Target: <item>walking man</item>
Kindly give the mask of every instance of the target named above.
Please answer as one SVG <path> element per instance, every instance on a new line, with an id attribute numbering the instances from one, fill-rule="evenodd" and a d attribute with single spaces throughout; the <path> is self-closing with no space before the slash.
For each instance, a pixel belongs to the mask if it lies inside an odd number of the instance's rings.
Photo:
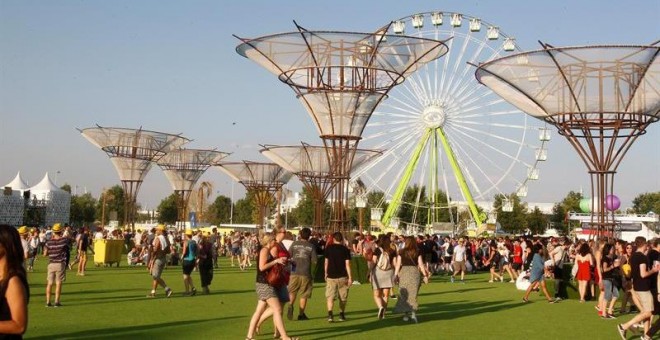
<path id="1" fill-rule="evenodd" d="M 351 270 L 351 258 L 350 251 L 343 243 L 343 235 L 339 232 L 334 232 L 333 237 L 334 243 L 326 247 L 324 253 L 325 257 L 324 268 L 326 284 L 326 290 L 325 294 L 326 298 L 328 314 L 328 322 L 334 322 L 333 315 L 334 300 L 337 296 L 339 300 L 340 312 L 339 321 L 345 321 L 345 310 L 347 302 L 349 287 L 352 281 Z"/>
<path id="2" fill-rule="evenodd" d="M 156 235 L 154 238 L 149 259 L 148 269 L 150 272 L 153 279 L 152 284 L 152 289 L 149 295 L 146 296 L 153 299 L 156 295 L 156 290 L 159 285 L 163 287 L 168 298 L 172 295 L 172 290 L 169 288 L 161 277 L 164 268 L 166 263 L 166 254 L 169 253 L 169 242 L 165 234 L 165 229 L 164 225 L 158 225 L 156 229 Z"/>
<path id="3" fill-rule="evenodd" d="M 46 302 L 46 307 L 61 307 L 60 299 L 62 284 L 66 276 L 66 260 L 69 249 L 69 239 L 62 236 L 63 229 L 58 222 L 52 228 L 52 236 L 50 240 L 46 242 L 44 256 L 48 256 L 49 262 L 47 269 Z M 51 293 L 53 283 L 55 283 L 55 299 L 54 306 L 51 302 Z"/>
<path id="4" fill-rule="evenodd" d="M 455 276 L 460 272 L 460 279 L 461 283 L 464 283 L 464 276 L 467 269 L 466 266 L 466 249 L 464 244 L 465 242 L 463 238 L 460 238 L 458 244 L 454 248 L 452 256 L 453 272 L 451 278 L 452 284 L 455 280 Z"/>
<path id="5" fill-rule="evenodd" d="M 290 304 L 287 310 L 287 319 L 293 320 L 294 305 L 297 295 L 300 299 L 299 306 L 298 320 L 308 320 L 305 311 L 307 300 L 311 297 L 313 284 L 311 269 L 311 264 L 317 262 L 317 255 L 315 247 L 309 241 L 311 230 L 306 227 L 299 232 L 299 239 L 291 244 L 289 251 L 292 256 L 292 270 L 288 287 L 290 299 Z"/>

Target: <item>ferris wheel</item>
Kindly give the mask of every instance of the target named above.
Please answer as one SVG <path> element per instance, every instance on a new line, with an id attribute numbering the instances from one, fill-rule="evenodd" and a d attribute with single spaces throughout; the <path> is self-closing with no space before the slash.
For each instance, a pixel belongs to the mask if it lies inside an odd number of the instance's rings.
<path id="1" fill-rule="evenodd" d="M 384 226 L 398 226 L 399 222 L 427 225 L 437 222 L 453 222 L 453 214 L 448 214 L 448 208 L 462 205 L 468 208 L 478 227 L 487 218 L 476 206 L 476 201 L 489 201 L 499 194 L 504 195 L 502 211 L 512 211 L 512 205 L 509 199 L 513 195 L 526 196 L 531 182 L 539 178 L 539 163 L 547 159 L 546 145 L 551 137 L 543 122 L 534 120 L 477 82 L 474 75 L 475 65 L 518 50 L 514 38 L 503 33 L 498 26 L 464 14 L 448 12 L 427 12 L 413 15 L 395 21 L 389 26 L 387 34 L 401 34 L 447 41 L 449 52 L 443 57 L 430 62 L 408 77 L 405 82 L 392 90 L 388 99 L 382 102 L 372 116 L 364 131 L 361 147 L 386 150 L 381 158 L 352 174 L 352 178 L 361 178 L 370 191 L 383 191 L 382 207 L 387 206 L 382 215 L 371 219 L 380 219 Z M 409 212 L 401 217 L 403 210 Z"/>

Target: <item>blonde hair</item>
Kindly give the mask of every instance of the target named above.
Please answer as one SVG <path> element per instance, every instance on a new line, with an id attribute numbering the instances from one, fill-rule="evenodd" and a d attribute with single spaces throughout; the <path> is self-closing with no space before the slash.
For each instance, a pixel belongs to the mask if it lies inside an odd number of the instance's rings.
<path id="1" fill-rule="evenodd" d="M 261 246 L 264 247 L 268 246 L 269 243 L 275 239 L 274 234 L 269 232 L 270 233 L 264 233 L 264 234 L 260 242 Z"/>
<path id="2" fill-rule="evenodd" d="M 273 230 L 275 234 L 282 232 L 286 233 L 287 231 L 285 227 L 281 225 L 278 225 L 278 226 L 273 229 L 275 230 Z"/>

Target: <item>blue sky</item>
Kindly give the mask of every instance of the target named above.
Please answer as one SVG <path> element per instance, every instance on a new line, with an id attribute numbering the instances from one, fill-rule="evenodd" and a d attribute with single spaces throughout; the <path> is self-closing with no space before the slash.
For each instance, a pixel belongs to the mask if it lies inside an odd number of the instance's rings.
<path id="1" fill-rule="evenodd" d="M 212 148 L 234 153 L 230 159 L 263 160 L 257 151 L 259 143 L 288 144 L 304 141 L 318 143 L 316 130 L 292 91 L 267 72 L 234 52 L 238 42 L 231 34 L 249 38 L 294 30 L 292 19 L 308 29 L 354 31 L 372 31 L 392 20 L 416 13 L 438 10 L 465 13 L 498 25 L 508 34 L 514 36 L 523 50 L 539 49 L 538 39 L 556 46 L 596 44 L 644 44 L 660 39 L 660 1 L 641 1 L 337 1 L 13 1 L 0 0 L 0 184 L 8 183 L 19 170 L 30 184 L 36 184 L 47 171 L 61 184 L 66 182 L 82 191 L 86 188 L 96 196 L 104 188 L 120 182 L 108 158 L 80 136 L 76 129 L 95 125 L 142 128 L 182 134 L 195 140 L 187 147 Z M 660 190 L 660 148 L 660 126 L 659 122 L 635 143 L 619 170 L 614 188 L 626 207 L 638 193 Z M 529 194 L 528 201 L 551 202 L 560 200 L 569 191 L 589 188 L 589 178 L 582 163 L 566 141 L 555 134 L 549 152 L 554 155 L 541 170 L 541 179 Z M 159 168 L 154 167 L 145 180 L 138 199 L 145 207 L 152 208 L 172 190 Z M 201 179 L 214 182 L 218 194 L 230 195 L 230 178 L 212 168 Z M 243 194 L 237 187 L 236 199 Z"/>

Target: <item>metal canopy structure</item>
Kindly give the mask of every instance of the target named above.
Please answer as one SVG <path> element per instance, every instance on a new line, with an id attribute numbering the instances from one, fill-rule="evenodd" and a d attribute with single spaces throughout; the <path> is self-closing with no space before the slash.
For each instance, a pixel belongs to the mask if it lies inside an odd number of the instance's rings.
<path id="1" fill-rule="evenodd" d="M 406 76 L 416 70 L 420 64 L 439 58 L 448 51 L 443 41 L 399 35 L 386 35 L 389 25 L 373 33 L 310 31 L 294 23 L 298 31 L 247 39 L 236 37 L 243 42 L 236 49 L 239 54 L 254 61 L 277 76 L 279 80 L 291 87 L 313 120 L 328 152 L 330 171 L 333 177 L 341 178 L 335 186 L 333 223 L 335 229 L 343 229 L 346 220 L 344 202 L 346 187 L 350 174 L 352 157 L 365 126 L 377 105 L 385 98 L 392 87 L 403 82 Z"/>
<path id="2" fill-rule="evenodd" d="M 144 178 L 150 169 L 153 162 L 157 162 L 170 151 L 178 148 L 191 140 L 180 135 L 139 129 L 104 127 L 98 126 L 79 130 L 82 135 L 94 145 L 104 151 L 110 158 L 120 178 L 124 192 L 124 221 L 125 225 L 133 226 L 137 194 Z"/>
<path id="3" fill-rule="evenodd" d="M 275 163 L 268 163 L 248 161 L 243 161 L 237 162 L 224 162 L 217 164 L 218 168 L 237 182 L 243 185 L 252 196 L 255 204 L 259 210 L 259 217 L 258 226 L 263 228 L 264 218 L 267 214 L 268 206 L 274 201 L 274 193 L 281 189 L 281 187 L 289 181 L 293 174 Z"/>
<path id="4" fill-rule="evenodd" d="M 214 150 L 192 149 L 178 149 L 170 152 L 161 158 L 157 163 L 163 171 L 177 196 L 178 221 L 183 222 L 187 220 L 188 211 L 187 210 L 191 192 L 199 179 L 209 167 L 216 164 L 221 160 L 230 154 Z"/>
<path id="5" fill-rule="evenodd" d="M 290 146 L 262 145 L 263 149 L 260 151 L 263 155 L 297 176 L 301 181 L 311 195 L 315 204 L 314 215 L 314 226 L 318 228 L 322 227 L 323 206 L 336 184 L 344 178 L 338 177 L 333 174 L 327 148 L 323 146 L 313 146 L 303 142 L 298 146 Z M 351 167 L 350 172 L 364 165 L 383 154 L 382 151 L 374 150 L 357 149 L 352 156 Z"/>
<path id="6" fill-rule="evenodd" d="M 592 226 L 596 228 L 598 237 L 614 232 L 615 222 L 612 213 L 606 212 L 606 198 L 613 193 L 615 173 L 625 154 L 637 137 L 644 134 L 648 125 L 660 119 L 660 62 L 658 58 L 660 47 L 656 44 L 648 46 L 593 46 L 557 48 L 542 43 L 542 50 L 518 54 L 481 64 L 476 71 L 477 79 L 508 101 L 529 114 L 556 126 L 560 134 L 565 136 L 585 163 L 591 176 L 592 194 Z"/>

